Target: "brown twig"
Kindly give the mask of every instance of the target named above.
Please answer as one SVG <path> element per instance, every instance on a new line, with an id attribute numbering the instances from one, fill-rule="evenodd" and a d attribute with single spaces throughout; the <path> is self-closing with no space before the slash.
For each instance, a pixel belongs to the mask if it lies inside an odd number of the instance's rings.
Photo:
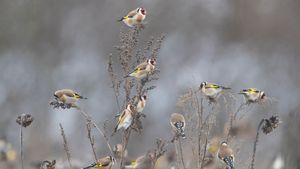
<path id="1" fill-rule="evenodd" d="M 107 69 L 109 73 L 112 84 L 112 88 L 114 89 L 115 99 L 116 97 L 116 101 L 118 108 L 119 113 L 121 111 L 120 108 L 121 108 L 119 102 L 119 97 L 118 99 L 119 94 L 119 90 L 120 84 L 118 80 L 117 79 L 116 75 L 115 75 L 113 67 L 112 54 L 109 55 L 108 67 Z"/>
<path id="2" fill-rule="evenodd" d="M 237 116 L 240 111 L 244 109 L 244 106 L 248 105 L 245 103 L 241 103 L 241 104 L 238 108 L 234 113 L 231 113 L 230 117 L 230 121 L 228 129 L 227 137 L 226 140 L 228 141 L 230 138 L 230 130 L 232 130 L 232 128 L 233 124 L 236 119 Z"/>
<path id="3" fill-rule="evenodd" d="M 94 145 L 95 144 L 94 139 L 94 138 L 91 134 L 91 125 L 92 125 L 90 120 L 87 120 L 86 129 L 87 127 L 88 137 L 89 141 L 92 149 L 95 160 L 96 162 L 98 158 L 97 157 L 97 156 Z"/>
<path id="4" fill-rule="evenodd" d="M 24 162 L 23 147 L 23 128 L 24 127 L 20 126 L 20 142 L 21 156 L 21 165 L 22 169 L 24 169 Z"/>
<path id="5" fill-rule="evenodd" d="M 61 123 L 59 123 L 60 128 L 61 132 L 61 135 L 63 139 L 63 143 L 64 149 L 66 153 L 69 165 L 69 168 L 72 169 L 71 159 L 71 155 L 68 147 L 68 143 L 65 135 L 63 127 Z"/>
<path id="6" fill-rule="evenodd" d="M 249 168 L 254 169 L 255 161 L 255 159 L 256 149 L 259 138 L 260 129 L 263 124 L 265 120 L 266 119 L 262 119 L 259 124 L 257 129 L 256 138 L 254 142 L 253 151 L 251 163 L 251 167 Z"/>
<path id="7" fill-rule="evenodd" d="M 179 137 L 178 142 L 179 150 L 181 162 L 183 166 L 183 169 L 187 169 L 186 168 L 185 164 L 184 159 L 183 153 L 181 140 Z"/>
<path id="8" fill-rule="evenodd" d="M 104 138 L 108 148 L 109 149 L 112 156 L 114 155 L 112 148 L 109 142 L 109 138 L 107 136 L 100 128 L 92 119 L 90 115 L 82 110 L 79 107 L 77 108 L 81 114 L 85 117 L 85 120 L 90 122 L 93 126 L 94 127 L 95 127 L 99 134 Z"/>
<path id="9" fill-rule="evenodd" d="M 203 169 L 204 165 L 205 158 L 207 150 L 208 137 L 206 137 L 204 148 L 202 159 L 200 167 L 200 169 Z"/>
<path id="10" fill-rule="evenodd" d="M 124 166 L 124 153 L 127 148 L 131 132 L 131 128 L 129 128 L 123 132 L 122 144 L 124 149 L 123 150 L 121 154 L 120 165 L 120 167 L 118 168 L 122 169 Z"/>

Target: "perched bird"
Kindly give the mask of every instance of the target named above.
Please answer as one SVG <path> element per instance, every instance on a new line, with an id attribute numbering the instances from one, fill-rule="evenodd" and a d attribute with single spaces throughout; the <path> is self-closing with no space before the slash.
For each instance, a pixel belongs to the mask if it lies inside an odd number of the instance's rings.
<path id="1" fill-rule="evenodd" d="M 238 94 L 243 94 L 248 104 L 249 103 L 254 103 L 264 99 L 266 96 L 264 92 L 264 91 L 259 90 L 254 88 L 247 88 L 249 89 L 244 89 Z"/>
<path id="2" fill-rule="evenodd" d="M 132 105 L 128 104 L 126 109 L 122 112 L 118 119 L 117 126 L 115 128 L 115 132 L 122 128 L 124 128 L 124 130 L 128 129 L 132 123 L 133 119 L 133 109 L 134 109 Z"/>
<path id="3" fill-rule="evenodd" d="M 226 166 L 230 169 L 234 169 L 234 155 L 233 151 L 228 145 L 226 141 L 223 141 L 220 146 L 218 152 L 218 157 L 222 162 L 226 164 Z"/>
<path id="4" fill-rule="evenodd" d="M 207 149 L 207 154 L 209 154 L 214 157 L 218 156 L 217 155 L 220 143 L 220 137 L 215 137 L 211 138 L 208 142 Z"/>
<path id="5" fill-rule="evenodd" d="M 128 153 L 128 152 L 125 148 L 125 151 L 122 144 L 116 144 L 113 148 L 114 157 L 117 159 L 121 159 L 123 150 L 124 152 L 123 157 L 127 157 Z"/>
<path id="6" fill-rule="evenodd" d="M 213 83 L 203 82 L 200 85 L 200 89 L 202 93 L 206 96 L 212 101 L 216 98 L 218 94 L 222 92 L 224 90 L 231 89 L 231 88 L 218 85 Z"/>
<path id="7" fill-rule="evenodd" d="M 156 63 L 156 60 L 152 58 L 148 59 L 144 62 L 135 67 L 134 71 L 129 74 L 130 75 L 125 76 L 125 78 L 128 77 L 135 77 L 139 79 L 146 77 L 148 74 L 154 71 Z"/>
<path id="8" fill-rule="evenodd" d="M 131 162 L 129 163 L 131 164 L 125 165 L 125 167 L 127 169 L 149 169 L 153 167 L 154 154 L 150 152 L 149 152 L 145 155 L 143 155 L 139 157 L 135 160 Z"/>
<path id="9" fill-rule="evenodd" d="M 58 90 L 54 93 L 55 99 L 65 104 L 70 104 L 74 105 L 79 99 L 88 99 L 80 95 L 74 91 L 70 89 L 60 89 L 62 90 Z"/>
<path id="10" fill-rule="evenodd" d="M 146 103 L 147 96 L 145 95 L 141 96 L 140 95 L 138 102 L 136 106 L 136 111 L 140 113 L 144 110 Z"/>
<path id="11" fill-rule="evenodd" d="M 96 162 L 86 167 L 82 168 L 83 169 L 111 169 L 115 162 L 115 159 L 111 156 L 107 156 L 105 157 L 100 159 Z"/>
<path id="12" fill-rule="evenodd" d="M 177 113 L 173 113 L 171 116 L 170 121 L 170 123 L 175 133 L 179 135 L 184 139 L 186 138 L 186 136 L 184 132 L 185 128 L 186 125 L 184 116 L 181 114 Z"/>
<path id="13" fill-rule="evenodd" d="M 134 10 L 130 11 L 126 16 L 124 16 L 119 20 L 118 20 L 119 22 L 123 21 L 127 26 L 132 27 L 136 25 L 141 24 L 146 17 L 146 12 L 145 8 L 139 7 Z"/>
<path id="14" fill-rule="evenodd" d="M 17 157 L 17 153 L 16 151 L 10 143 L 2 139 L 0 139 L 0 163 L 1 161 L 10 162 L 15 162 L 15 161 Z"/>

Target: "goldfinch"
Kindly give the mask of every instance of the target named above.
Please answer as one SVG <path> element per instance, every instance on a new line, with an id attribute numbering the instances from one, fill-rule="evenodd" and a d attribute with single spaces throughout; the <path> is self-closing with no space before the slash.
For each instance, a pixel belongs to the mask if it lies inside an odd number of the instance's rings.
<path id="1" fill-rule="evenodd" d="M 121 129 L 122 127 L 125 131 L 126 130 L 131 126 L 133 119 L 133 106 L 129 104 L 128 104 L 126 109 L 122 112 L 118 119 L 117 126 L 115 128 L 115 132 Z"/>
<path id="2" fill-rule="evenodd" d="M 56 100 L 65 104 L 70 104 L 74 105 L 79 99 L 88 99 L 80 95 L 74 91 L 70 89 L 60 89 L 62 90 L 57 90 L 54 94 Z"/>
<path id="3" fill-rule="evenodd" d="M 186 137 L 186 136 L 184 132 L 185 128 L 186 125 L 184 116 L 181 114 L 177 113 L 173 113 L 171 116 L 170 121 L 171 127 L 172 125 L 173 131 L 177 134 L 179 134 L 184 140 Z"/>
<path id="4" fill-rule="evenodd" d="M 96 162 L 86 167 L 82 168 L 83 169 L 111 169 L 115 162 L 115 159 L 111 156 L 107 156 L 105 157 L 100 159 Z"/>
<path id="5" fill-rule="evenodd" d="M 139 7 L 134 10 L 130 11 L 127 15 L 123 17 L 119 20 L 118 20 L 119 22 L 123 21 L 127 26 L 132 27 L 136 25 L 141 24 L 146 17 L 146 12 L 145 8 Z"/>
<path id="6" fill-rule="evenodd" d="M 252 103 L 257 102 L 262 100 L 266 97 L 265 92 L 254 88 L 247 88 L 249 89 L 244 89 L 238 94 L 243 94 L 247 102 L 248 103 Z"/>
<path id="7" fill-rule="evenodd" d="M 224 90 L 226 90 L 231 89 L 231 88 L 218 85 L 213 83 L 203 82 L 200 85 L 200 89 L 203 94 L 204 95 L 208 97 L 210 99 L 215 99 L 219 93 L 220 93 Z"/>
<path id="8" fill-rule="evenodd" d="M 136 107 L 136 111 L 140 113 L 144 110 L 146 103 L 147 96 L 145 95 L 141 96 L 140 96 Z"/>
<path id="9" fill-rule="evenodd" d="M 131 162 L 129 163 L 131 164 L 125 165 L 125 167 L 127 169 L 148 169 L 152 168 L 154 158 L 154 154 L 152 153 L 148 153 L 145 155 L 143 155 L 139 157 L 135 160 Z"/>
<path id="10" fill-rule="evenodd" d="M 0 139 L 0 163 L 1 161 L 10 162 L 15 162 L 17 155 L 17 153 L 12 146 L 12 145 L 4 140 Z"/>
<path id="11" fill-rule="evenodd" d="M 127 157 L 128 153 L 128 152 L 126 149 L 125 151 L 122 144 L 116 144 L 113 148 L 114 157 L 117 159 L 121 159 L 123 150 L 124 152 L 123 157 Z"/>
<path id="12" fill-rule="evenodd" d="M 234 169 L 234 155 L 233 151 L 228 145 L 226 141 L 223 141 L 220 146 L 218 152 L 218 157 L 222 162 L 226 164 L 226 166 L 230 169 Z"/>
<path id="13" fill-rule="evenodd" d="M 148 59 L 144 62 L 135 67 L 134 71 L 129 74 L 130 75 L 125 76 L 125 78 L 128 77 L 134 77 L 140 79 L 144 78 L 145 77 L 150 73 L 154 71 L 156 63 L 156 60 L 152 58 L 150 59 Z"/>

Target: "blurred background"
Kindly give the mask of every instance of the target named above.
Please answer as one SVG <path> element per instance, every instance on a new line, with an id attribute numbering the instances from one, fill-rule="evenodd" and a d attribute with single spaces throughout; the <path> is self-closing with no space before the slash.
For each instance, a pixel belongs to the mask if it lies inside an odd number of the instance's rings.
<path id="1" fill-rule="evenodd" d="M 19 147 L 19 127 L 14 120 L 20 113 L 31 113 L 35 119 L 32 125 L 24 131 L 25 164 L 29 167 L 30 162 L 48 159 L 66 159 L 58 124 L 63 123 L 73 159 L 81 159 L 85 165 L 93 161 L 92 153 L 87 137 L 85 124 L 77 110 L 54 110 L 48 105 L 56 89 L 70 88 L 89 98 L 78 105 L 91 114 L 99 124 L 113 117 L 118 111 L 114 94 L 106 68 L 109 54 L 115 51 L 114 46 L 119 44 L 119 33 L 124 24 L 116 21 L 130 10 L 141 6 L 147 9 L 146 28 L 141 32 L 140 43 L 146 42 L 151 36 L 157 37 L 163 32 L 166 36 L 159 54 L 158 65 L 160 69 L 160 79 L 154 83 L 158 87 L 150 92 L 145 110 L 147 117 L 144 121 L 145 129 L 141 136 L 134 134 L 132 141 L 129 145 L 129 153 L 135 157 L 153 147 L 155 138 L 170 138 L 169 115 L 176 110 L 176 99 L 189 87 L 197 88 L 202 81 L 214 82 L 232 87 L 234 92 L 250 87 L 255 87 L 263 90 L 277 102 L 265 112 L 260 111 L 266 109 L 259 106 L 248 113 L 247 117 L 256 126 L 260 119 L 275 113 L 279 115 L 283 122 L 276 131 L 267 136 L 261 136 L 257 152 L 257 168 L 266 168 L 277 153 L 282 153 L 296 168 L 300 166 L 300 154 L 293 145 L 300 142 L 298 134 L 300 127 L 299 122 L 300 78 L 299 74 L 300 32 L 300 1 L 290 0 L 249 0 L 243 1 L 231 0 L 82 0 L 0 0 L 0 113 L 0 137 L 10 142 L 17 151 Z M 245 155 L 237 160 L 239 168 L 248 168 L 242 164 L 251 155 L 253 139 L 241 141 Z M 97 156 L 105 156 L 109 152 L 106 147 L 103 138 L 96 134 Z M 112 139 L 112 144 L 118 143 L 121 137 L 117 136 Z"/>

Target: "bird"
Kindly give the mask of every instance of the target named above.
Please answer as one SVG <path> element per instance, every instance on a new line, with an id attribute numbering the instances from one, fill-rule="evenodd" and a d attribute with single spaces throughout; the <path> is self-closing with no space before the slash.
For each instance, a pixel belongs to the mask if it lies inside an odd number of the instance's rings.
<path id="1" fill-rule="evenodd" d="M 148 59 L 144 62 L 140 64 L 135 67 L 134 71 L 133 71 L 126 76 L 125 77 L 125 78 L 130 77 L 134 77 L 140 79 L 141 79 L 147 76 L 148 74 L 153 72 L 155 68 L 156 63 L 156 59 L 152 58 L 151 58 L 149 59 Z"/>
<path id="2" fill-rule="evenodd" d="M 117 159 L 121 159 L 122 158 L 122 154 L 124 150 L 124 152 L 123 157 L 127 157 L 128 153 L 128 152 L 125 148 L 125 151 L 122 144 L 116 144 L 113 148 L 114 157 Z"/>
<path id="3" fill-rule="evenodd" d="M 70 104 L 74 105 L 79 99 L 87 99 L 87 98 L 80 95 L 76 92 L 70 89 L 63 89 L 55 91 L 54 95 L 56 100 L 65 104 Z"/>
<path id="4" fill-rule="evenodd" d="M 100 159 L 96 162 L 86 167 L 80 169 L 111 169 L 115 162 L 115 159 L 111 156 L 107 156 L 105 157 Z"/>
<path id="5" fill-rule="evenodd" d="M 230 169 L 234 169 L 234 155 L 233 150 L 229 147 L 227 142 L 225 141 L 223 141 L 220 145 L 218 152 L 218 156 L 219 160 L 220 160 L 224 163 L 225 163 L 228 168 Z"/>
<path id="6" fill-rule="evenodd" d="M 3 139 L 0 139 L 0 162 L 4 161 L 7 162 L 15 162 L 15 161 L 17 157 L 17 153 L 15 149 L 13 148 L 12 144 Z"/>
<path id="7" fill-rule="evenodd" d="M 130 104 L 128 104 L 126 110 L 125 108 L 121 114 L 118 119 L 117 126 L 115 128 L 115 132 L 121 129 L 122 127 L 125 130 L 127 130 L 131 125 L 133 121 L 133 106 Z"/>
<path id="8" fill-rule="evenodd" d="M 184 133 L 185 127 L 186 125 L 184 116 L 181 114 L 177 113 L 173 113 L 171 116 L 170 121 L 170 123 L 173 129 L 173 131 L 184 139 L 186 138 L 185 131 Z"/>
<path id="9" fill-rule="evenodd" d="M 239 94 L 245 95 L 244 96 L 245 98 L 247 103 L 253 103 L 258 102 L 262 100 L 266 97 L 266 95 L 264 91 L 256 89 L 257 88 L 247 88 L 249 89 L 243 89 L 242 92 L 241 90 Z"/>
<path id="10" fill-rule="evenodd" d="M 125 166 L 126 169 L 148 169 L 152 168 L 153 164 L 154 156 L 154 154 L 150 152 L 146 153 L 146 154 L 139 157 L 135 160 L 126 165 Z"/>
<path id="11" fill-rule="evenodd" d="M 224 90 L 227 90 L 232 88 L 222 86 L 217 84 L 205 82 L 202 82 L 200 85 L 200 89 L 203 94 L 204 95 L 208 97 L 211 101 L 215 101 L 215 100 L 219 93 L 220 93 Z"/>
<path id="12" fill-rule="evenodd" d="M 146 103 L 147 96 L 145 95 L 141 96 L 140 96 L 136 106 L 136 111 L 140 113 L 144 110 Z"/>
<path id="13" fill-rule="evenodd" d="M 118 20 L 119 22 L 123 21 L 127 26 L 132 27 L 134 26 L 142 23 L 146 17 L 146 12 L 145 8 L 141 7 L 139 7 L 131 11 L 126 15 L 122 17 L 122 18 Z"/>

